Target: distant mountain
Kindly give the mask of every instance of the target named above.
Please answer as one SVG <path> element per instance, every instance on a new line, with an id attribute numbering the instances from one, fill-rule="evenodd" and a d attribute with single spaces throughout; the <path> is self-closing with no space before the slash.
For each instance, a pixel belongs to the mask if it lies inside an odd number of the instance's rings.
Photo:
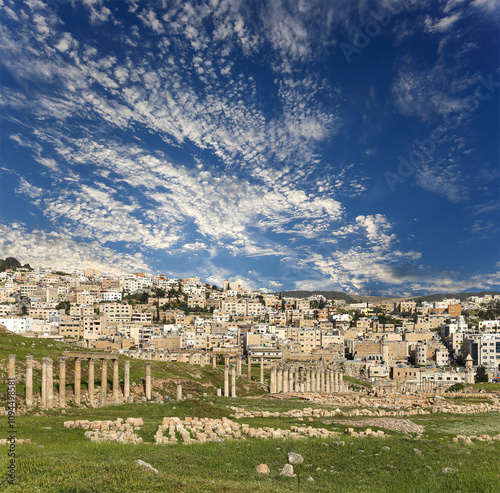
<path id="1" fill-rule="evenodd" d="M 471 296 L 475 296 L 482 297 L 487 294 L 492 295 L 496 295 L 500 294 L 500 292 L 494 291 L 480 291 L 482 292 L 454 293 L 442 293 L 430 295 L 422 296 L 417 296 L 409 298 L 407 299 L 417 301 L 421 300 L 429 302 L 437 301 L 441 301 L 448 298 L 455 299 L 459 299 L 460 301 L 464 301 Z"/>
<path id="2" fill-rule="evenodd" d="M 323 296 L 327 299 L 344 299 L 347 303 L 364 302 L 377 302 L 402 300 L 425 301 L 430 302 L 437 301 L 441 301 L 448 298 L 457 299 L 464 301 L 471 296 L 477 296 L 481 297 L 487 294 L 493 295 L 500 294 L 500 292 L 492 291 L 488 291 L 461 293 L 441 293 L 437 294 L 408 297 L 370 296 L 366 295 L 350 294 L 334 291 L 294 291 L 280 292 L 283 297 L 307 298 L 314 294 Z"/>
<path id="3" fill-rule="evenodd" d="M 306 298 L 315 295 L 321 295 L 328 299 L 343 299 L 350 303 L 358 300 L 358 298 L 354 298 L 347 294 L 342 292 L 332 291 L 302 291 L 298 290 L 294 291 L 281 292 L 282 297 L 287 297 Z"/>
<path id="4" fill-rule="evenodd" d="M 9 269 L 15 269 L 20 268 L 22 267 L 26 268 L 31 269 L 30 265 L 26 264 L 23 266 L 21 264 L 17 259 L 12 257 L 9 257 L 4 260 L 5 259 L 0 259 L 0 272 L 3 272 Z"/>

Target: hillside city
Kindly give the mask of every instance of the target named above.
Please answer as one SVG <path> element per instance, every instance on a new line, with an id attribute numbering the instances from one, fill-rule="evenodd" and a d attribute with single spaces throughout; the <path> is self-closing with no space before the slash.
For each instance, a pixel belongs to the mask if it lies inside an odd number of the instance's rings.
<path id="1" fill-rule="evenodd" d="M 420 385 L 424 382 L 436 382 L 442 385 L 473 383 L 471 368 L 485 367 L 489 381 L 497 381 L 500 371 L 500 295 L 468 296 L 466 300 L 446 299 L 439 301 L 388 299 L 370 302 L 349 299 L 328 299 L 316 293 L 304 298 L 246 289 L 236 282 L 226 280 L 221 287 L 202 282 L 199 277 L 176 279 L 136 272 L 126 275 L 106 275 L 90 268 L 62 272 L 40 266 L 22 266 L 15 258 L 2 261 L 0 276 L 0 324 L 12 332 L 26 337 L 62 341 L 82 347 L 115 352 L 139 359 L 198 363 L 204 355 L 238 355 L 243 361 L 262 362 L 267 366 L 286 361 L 340 364 L 350 374 L 375 383 L 405 382 Z"/>

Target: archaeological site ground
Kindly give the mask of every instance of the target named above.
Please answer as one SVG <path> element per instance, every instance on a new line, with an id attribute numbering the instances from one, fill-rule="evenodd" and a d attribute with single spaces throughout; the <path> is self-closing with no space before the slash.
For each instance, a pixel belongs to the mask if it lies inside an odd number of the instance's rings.
<path id="1" fill-rule="evenodd" d="M 205 366 L 129 359 L 121 356 L 116 364 L 101 353 L 74 355 L 75 348 L 52 342 L 31 340 L 2 332 L 0 340 L 0 438 L 2 442 L 0 492 L 145 492 L 178 491 L 201 492 L 350 492 L 499 492 L 500 484 L 500 392 L 494 384 L 471 386 L 456 394 L 432 388 L 424 391 L 399 390 L 389 393 L 346 375 L 339 378 L 341 370 L 295 367 L 274 369 L 258 367 L 225 367 L 224 361 L 207 361 Z M 16 393 L 16 414 L 12 418 L 12 399 L 6 398 L 14 380 Z"/>

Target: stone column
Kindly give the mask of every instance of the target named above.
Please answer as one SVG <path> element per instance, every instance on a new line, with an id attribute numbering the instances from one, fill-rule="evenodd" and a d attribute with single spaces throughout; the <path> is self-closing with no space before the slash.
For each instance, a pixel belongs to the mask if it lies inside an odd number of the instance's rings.
<path id="1" fill-rule="evenodd" d="M 325 390 L 325 372 L 324 368 L 321 368 L 320 373 L 320 392 L 322 392 L 322 394 Z"/>
<path id="2" fill-rule="evenodd" d="M 328 395 L 330 392 L 330 371 L 331 370 L 327 369 L 325 371 L 325 391 Z"/>
<path id="3" fill-rule="evenodd" d="M 194 353 L 190 353 L 189 356 L 189 363 L 190 365 L 194 365 Z"/>
<path id="4" fill-rule="evenodd" d="M 316 372 L 316 390 L 317 392 L 321 392 L 321 383 L 320 374 L 321 370 L 318 369 Z"/>
<path id="5" fill-rule="evenodd" d="M 247 378 L 250 382 L 252 378 L 251 373 L 251 358 L 249 354 L 247 357 L 248 368 L 247 366 Z"/>
<path id="6" fill-rule="evenodd" d="M 44 409 L 48 408 L 47 407 L 47 358 L 43 357 L 42 360 L 42 375 L 41 396 L 41 403 Z"/>
<path id="7" fill-rule="evenodd" d="M 102 362 L 101 375 L 101 393 L 107 394 L 107 359 L 102 359 L 101 362 Z"/>
<path id="8" fill-rule="evenodd" d="M 332 369 L 330 372 L 330 392 L 333 393 L 334 391 L 334 372 Z"/>
<path id="9" fill-rule="evenodd" d="M 306 377 L 305 390 L 307 393 L 311 392 L 311 370 L 312 369 L 308 368 L 306 370 Z"/>
<path id="10" fill-rule="evenodd" d="M 181 401 L 182 399 L 182 385 L 178 384 L 176 387 L 176 399 L 177 401 Z"/>
<path id="11" fill-rule="evenodd" d="M 300 392 L 299 379 L 299 373 L 298 369 L 295 369 L 294 372 L 294 388 L 295 392 Z"/>
<path id="12" fill-rule="evenodd" d="M 47 397 L 47 409 L 52 409 L 54 408 L 53 397 L 53 361 L 51 358 L 47 358 L 47 367 L 46 372 L 47 378 L 46 376 L 47 382 L 47 389 L 46 393 Z"/>
<path id="13" fill-rule="evenodd" d="M 212 366 L 215 370 L 216 366 L 217 359 L 216 355 L 213 355 L 212 358 Z"/>
<path id="14" fill-rule="evenodd" d="M 66 357 L 58 357 L 59 363 L 59 407 L 64 408 L 65 406 L 65 397 L 66 375 Z"/>
<path id="15" fill-rule="evenodd" d="M 127 402 L 130 395 L 130 361 L 125 361 L 124 366 L 124 397 Z"/>
<path id="16" fill-rule="evenodd" d="M 339 386 L 340 392 L 345 392 L 347 389 L 346 390 L 345 385 L 343 379 L 343 373 L 340 373 L 339 376 L 340 381 L 339 382 Z"/>
<path id="17" fill-rule="evenodd" d="M 292 368 L 290 368 L 288 374 L 289 378 L 288 387 L 288 392 L 290 393 L 294 392 L 294 369 Z"/>
<path id="18" fill-rule="evenodd" d="M 229 397 L 229 366 L 227 363 L 227 359 L 224 368 L 224 397 Z"/>
<path id="19" fill-rule="evenodd" d="M 33 356 L 27 354 L 26 359 L 26 406 L 28 410 L 32 409 L 34 407 L 33 404 Z"/>
<path id="20" fill-rule="evenodd" d="M 78 407 L 81 403 L 81 357 L 76 357 L 74 364 L 74 402 Z"/>
<path id="21" fill-rule="evenodd" d="M 305 370 L 302 366 L 300 369 L 300 392 L 303 393 L 305 392 Z"/>
<path id="22" fill-rule="evenodd" d="M 334 392 L 337 393 L 340 391 L 339 388 L 339 373 L 337 370 L 334 375 Z"/>
<path id="23" fill-rule="evenodd" d="M 89 360 L 88 387 L 88 394 L 90 406 L 93 407 L 95 406 L 95 359 L 91 358 Z"/>
<path id="24" fill-rule="evenodd" d="M 279 366 L 277 369 L 277 375 L 276 377 L 277 381 L 277 385 L 276 392 L 279 393 L 283 391 L 283 368 Z"/>
<path id="25" fill-rule="evenodd" d="M 239 375 L 243 374 L 242 373 L 242 360 L 241 356 L 237 356 L 236 361 L 236 373 Z"/>
<path id="26" fill-rule="evenodd" d="M 145 364 L 146 368 L 146 379 L 145 384 L 146 398 L 150 401 L 152 397 L 151 378 L 151 362 L 148 362 Z"/>
<path id="27" fill-rule="evenodd" d="M 276 367 L 274 366 L 271 367 L 270 376 L 270 393 L 272 394 L 276 393 L 277 387 L 276 379 L 277 373 Z"/>
<path id="28" fill-rule="evenodd" d="M 231 372 L 231 397 L 234 398 L 236 397 L 236 369 L 234 365 L 232 365 Z"/>
<path id="29" fill-rule="evenodd" d="M 8 376 L 8 379 L 16 379 L 16 370 L 15 366 L 16 360 L 16 355 L 14 354 L 9 354 Z"/>
<path id="30" fill-rule="evenodd" d="M 119 404 L 119 360 L 114 358 L 113 363 L 113 400 L 115 404 Z"/>
<path id="31" fill-rule="evenodd" d="M 263 384 L 264 382 L 264 359 L 261 355 L 260 362 L 260 383 Z"/>
<path id="32" fill-rule="evenodd" d="M 288 393 L 289 391 L 289 386 L 288 375 L 289 371 L 287 367 L 286 366 L 283 370 L 283 393 Z"/>
<path id="33" fill-rule="evenodd" d="M 205 366 L 205 355 L 206 354 L 202 353 L 200 355 L 200 368 L 204 368 Z"/>

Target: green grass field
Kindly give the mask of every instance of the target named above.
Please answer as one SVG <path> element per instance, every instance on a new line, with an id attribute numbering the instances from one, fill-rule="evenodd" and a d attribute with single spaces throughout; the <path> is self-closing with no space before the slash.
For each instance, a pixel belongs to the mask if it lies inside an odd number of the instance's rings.
<path id="1" fill-rule="evenodd" d="M 194 416 L 220 418 L 231 413 L 228 407 L 234 405 L 253 410 L 261 409 L 286 411 L 309 404 L 299 400 L 277 401 L 254 399 L 202 398 L 162 404 L 132 404 L 99 409 L 67 409 L 63 415 L 59 410 L 37 416 L 31 415 L 16 416 L 17 438 L 31 438 L 33 445 L 17 445 L 16 474 L 19 484 L 9 485 L 3 473 L 0 491 L 13 492 L 152 492 L 159 491 L 228 492 L 333 492 L 337 491 L 396 492 L 498 492 L 500 483 L 500 442 L 478 442 L 473 446 L 452 443 L 452 437 L 458 434 L 500 434 L 500 420 L 497 414 L 415 416 L 413 420 L 427 429 L 419 441 L 410 435 L 386 431 L 392 436 L 385 438 L 351 438 L 341 433 L 345 427 L 341 418 L 316 419 L 306 424 L 340 431 L 338 440 L 311 439 L 296 441 L 246 439 L 203 444 L 158 446 L 152 443 L 155 433 L 164 416 Z M 92 443 L 84 438 L 84 430 L 64 428 L 63 421 L 79 419 L 115 419 L 119 417 L 143 417 L 144 425 L 138 433 L 146 443 L 135 445 Z M 254 427 L 265 426 L 284 428 L 303 423 L 293 418 L 237 419 Z M 302 454 L 306 463 L 295 467 L 297 478 L 286 478 L 279 475 L 290 451 Z M 157 477 L 142 470 L 133 461 L 139 458 L 149 463 L 159 470 Z M 261 476 L 254 471 L 259 463 L 267 463 L 272 473 L 268 476 Z M 7 419 L 4 415 L 0 425 L 0 437 L 8 437 Z M 5 453 L 0 458 L 0 469 L 7 471 L 7 452 L 4 446 Z M 441 471 L 446 467 L 457 469 L 456 473 L 446 474 Z M 414 452 L 415 447 L 422 451 L 420 456 Z M 341 447 L 336 441 L 344 441 Z M 306 480 L 311 475 L 313 482 Z"/>

